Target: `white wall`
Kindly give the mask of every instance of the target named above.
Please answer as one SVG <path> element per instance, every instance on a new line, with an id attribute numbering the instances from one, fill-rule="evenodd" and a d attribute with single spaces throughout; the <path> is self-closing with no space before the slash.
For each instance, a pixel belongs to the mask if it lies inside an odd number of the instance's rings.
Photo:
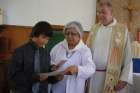
<path id="1" fill-rule="evenodd" d="M 92 23 L 93 25 L 95 18 L 95 10 L 96 0 L 0 0 L 0 6 L 4 11 L 4 22 L 5 24 L 18 25 L 32 26 L 33 25 L 38 21 L 40 20 L 44 20 L 48 21 L 53 24 L 63 25 L 70 21 L 76 20 L 77 21 L 81 22 L 84 27 L 85 30 L 89 30 L 91 26 Z"/>

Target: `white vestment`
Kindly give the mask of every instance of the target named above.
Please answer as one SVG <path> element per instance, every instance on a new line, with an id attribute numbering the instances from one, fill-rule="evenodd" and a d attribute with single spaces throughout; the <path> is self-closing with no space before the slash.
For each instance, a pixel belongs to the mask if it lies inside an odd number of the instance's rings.
<path id="1" fill-rule="evenodd" d="M 61 68 L 66 68 L 70 66 L 71 65 L 77 65 L 78 67 L 78 73 L 73 75 L 65 75 L 63 80 L 58 82 L 58 83 L 52 85 L 52 89 L 51 87 L 53 93 L 84 93 L 85 89 L 84 91 L 85 85 L 85 81 L 91 76 L 92 76 L 95 71 L 95 67 L 94 63 L 92 59 L 92 55 L 90 49 L 84 44 L 82 40 L 81 39 L 79 43 L 74 49 L 70 50 L 69 50 L 67 45 L 68 45 L 66 41 L 67 40 L 65 40 L 61 42 L 55 46 L 52 50 L 50 54 L 51 58 L 51 64 L 56 64 L 56 65 L 63 60 L 66 60 L 65 64 L 63 64 Z"/>
<path id="2" fill-rule="evenodd" d="M 96 67 L 96 71 L 92 78 L 91 79 L 90 83 L 93 84 L 92 88 L 90 88 L 90 92 L 88 93 L 102 93 L 103 88 L 104 86 L 106 71 L 103 70 L 106 70 L 107 66 L 108 57 L 110 49 L 111 38 L 112 28 L 115 24 L 116 26 L 117 21 L 114 19 L 112 23 L 107 26 L 105 26 L 101 25 L 98 32 L 97 32 L 95 40 L 93 45 L 91 49 L 93 55 L 93 59 L 95 63 Z M 128 82 L 128 85 L 131 84 L 132 84 L 133 80 L 132 67 L 132 63 L 131 50 L 131 46 L 128 33 L 127 29 L 126 28 L 125 41 L 124 58 L 122 59 L 124 59 L 121 72 L 120 80 Z M 129 91 L 128 86 L 127 87 L 126 87 L 120 91 L 116 92 L 119 93 L 129 93 Z M 89 33 L 92 34 L 92 33 L 93 32 Z"/>

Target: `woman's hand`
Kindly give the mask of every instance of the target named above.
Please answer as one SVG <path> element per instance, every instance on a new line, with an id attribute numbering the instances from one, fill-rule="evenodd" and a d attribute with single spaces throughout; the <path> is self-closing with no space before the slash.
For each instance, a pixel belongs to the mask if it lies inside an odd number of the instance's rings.
<path id="1" fill-rule="evenodd" d="M 64 74 L 70 75 L 74 74 L 78 72 L 78 67 L 74 65 L 71 66 L 65 69 Z"/>

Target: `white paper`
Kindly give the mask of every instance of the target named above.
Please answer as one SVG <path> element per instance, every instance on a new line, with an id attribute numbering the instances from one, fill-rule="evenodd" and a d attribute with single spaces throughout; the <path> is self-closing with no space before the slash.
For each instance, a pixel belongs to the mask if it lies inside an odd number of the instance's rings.
<path id="1" fill-rule="evenodd" d="M 46 73 L 40 73 L 40 75 L 41 75 L 54 76 L 60 75 L 64 75 L 64 69 L 59 69 L 57 70 L 52 72 Z"/>
<path id="2" fill-rule="evenodd" d="M 72 65 L 68 62 L 66 61 L 68 60 L 64 60 L 62 61 L 61 61 L 57 64 L 59 68 L 58 69 L 58 70 L 52 72 L 44 73 L 40 73 L 40 75 L 52 76 L 63 75 L 64 75 L 64 73 L 65 69 L 66 69 L 70 66 Z"/>

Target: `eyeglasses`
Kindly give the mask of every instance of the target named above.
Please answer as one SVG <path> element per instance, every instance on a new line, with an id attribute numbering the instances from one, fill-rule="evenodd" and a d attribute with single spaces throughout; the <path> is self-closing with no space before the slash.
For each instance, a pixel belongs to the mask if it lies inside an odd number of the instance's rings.
<path id="1" fill-rule="evenodd" d="M 70 36 L 75 36 L 80 35 L 78 33 L 66 32 L 65 35 L 67 36 L 72 35 Z"/>

